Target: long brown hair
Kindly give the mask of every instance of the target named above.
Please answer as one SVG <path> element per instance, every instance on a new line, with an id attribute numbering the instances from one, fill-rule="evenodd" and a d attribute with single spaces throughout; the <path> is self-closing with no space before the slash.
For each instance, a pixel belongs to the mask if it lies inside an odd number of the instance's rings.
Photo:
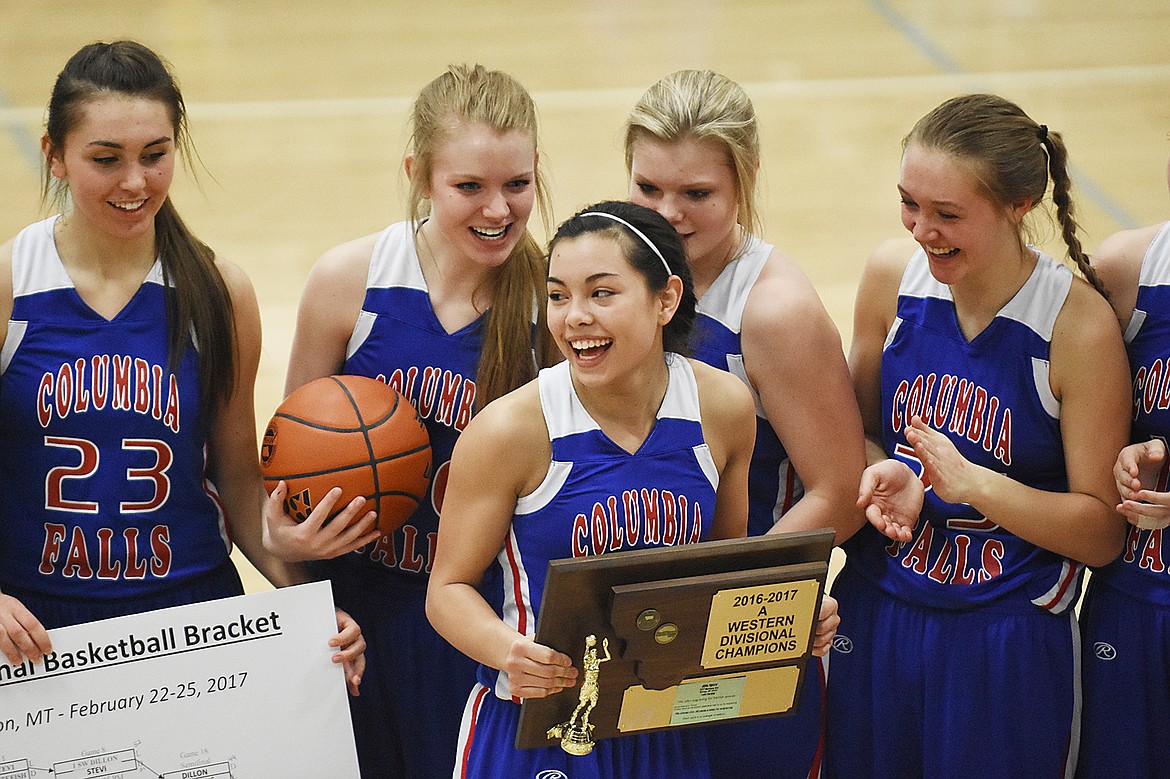
<path id="1" fill-rule="evenodd" d="M 227 286 L 215 263 L 215 253 L 187 228 L 168 195 L 155 218 L 155 248 L 168 290 L 166 297 L 169 368 L 175 371 L 192 337 L 197 345 L 201 401 L 204 422 L 208 427 L 233 388 L 237 368 L 232 303 Z M 185 105 L 177 83 L 168 66 L 155 52 L 138 42 L 124 41 L 88 44 L 71 57 L 56 79 L 49 102 L 46 131 L 52 155 L 62 152 L 68 133 L 79 124 L 88 101 L 112 93 L 162 102 L 172 121 L 176 145 L 189 167 L 193 152 L 187 131 Z M 42 194 L 43 199 L 61 207 L 66 199 L 68 182 L 55 180 L 46 166 Z"/>
<path id="2" fill-rule="evenodd" d="M 408 211 L 416 226 L 430 213 L 424 192 L 433 170 L 435 152 L 447 134 L 462 121 L 481 123 L 499 132 L 518 130 L 530 134 L 535 144 L 537 136 L 536 106 L 527 91 L 511 75 L 479 66 L 453 65 L 422 89 L 412 108 L 409 153 L 414 155 L 408 193 Z M 533 379 L 538 367 L 553 363 L 559 355 L 548 334 L 542 300 L 546 292 L 547 258 L 527 228 L 496 277 L 476 378 L 476 404 L 477 408 Z M 551 220 L 551 209 L 546 188 L 538 164 L 535 175 L 537 205 L 547 233 Z M 536 361 L 533 357 L 533 314 L 536 318 Z"/>

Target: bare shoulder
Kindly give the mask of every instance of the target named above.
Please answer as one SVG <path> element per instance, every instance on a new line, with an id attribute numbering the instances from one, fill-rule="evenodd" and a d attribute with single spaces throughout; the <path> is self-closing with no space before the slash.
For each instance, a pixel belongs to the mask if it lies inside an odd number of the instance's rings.
<path id="1" fill-rule="evenodd" d="M 1127 325 L 1135 306 L 1142 263 L 1153 239 L 1166 223 L 1160 223 L 1150 226 L 1118 232 L 1105 239 L 1092 256 L 1091 262 L 1108 294 L 1110 303 L 1123 327 Z"/>
<path id="2" fill-rule="evenodd" d="M 911 238 L 898 238 L 887 240 L 878 245 L 867 258 L 865 265 L 865 273 L 873 275 L 881 279 L 892 280 L 899 283 L 911 258 L 921 246 Z"/>
<path id="3" fill-rule="evenodd" d="M 315 262 L 309 273 L 302 296 L 301 309 L 347 332 L 353 326 L 365 295 L 366 284 L 372 255 L 380 233 L 375 233 L 343 243 L 328 250 Z"/>
<path id="4" fill-rule="evenodd" d="M 908 238 L 886 240 L 876 247 L 867 258 L 863 268 L 855 301 L 854 320 L 854 334 L 855 340 L 860 332 L 870 328 L 874 336 L 883 336 L 893 322 L 896 312 L 898 292 L 902 277 L 911 258 L 919 248 L 917 242 Z"/>
<path id="5" fill-rule="evenodd" d="M 216 261 L 216 267 L 223 279 L 234 302 L 238 302 L 242 299 L 249 297 L 254 298 L 255 294 L 251 280 L 243 269 L 233 261 L 217 256 Z"/>
<path id="6" fill-rule="evenodd" d="M 14 239 L 11 239 L 0 245 L 0 346 L 6 337 L 8 319 L 10 319 L 13 307 L 12 260 Z"/>
<path id="7" fill-rule="evenodd" d="M 13 250 L 15 238 L 13 238 L 0 245 L 0 294 L 3 294 L 7 300 L 10 308 L 13 293 L 12 280 L 12 268 Z"/>
<path id="8" fill-rule="evenodd" d="M 539 396 L 538 381 L 534 380 L 491 402 L 475 415 L 458 439 L 452 461 L 453 468 L 471 466 L 477 469 L 481 477 L 508 482 L 514 486 L 518 495 L 525 494 L 541 482 L 551 456 L 551 446 Z"/>
<path id="9" fill-rule="evenodd" d="M 816 289 L 801 267 L 787 253 L 775 248 L 748 296 L 743 315 L 743 332 L 758 341 L 763 337 L 771 345 L 776 337 L 783 337 L 788 343 L 799 344 L 811 339 L 819 349 L 827 335 L 839 343 L 839 335 Z"/>
<path id="10" fill-rule="evenodd" d="M 1055 359 L 1058 352 L 1074 352 L 1092 362 L 1092 356 L 1102 349 L 1114 348 L 1121 344 L 1121 331 L 1110 303 L 1088 282 L 1078 276 L 1073 281 L 1067 297 L 1055 321 L 1052 344 Z"/>
<path id="11" fill-rule="evenodd" d="M 810 315 L 819 315 L 825 309 L 809 278 L 791 256 L 779 249 L 774 249 L 768 259 L 748 298 L 744 318 L 752 317 L 760 325 L 767 319 L 784 324 L 798 324 L 800 320 Z"/>
<path id="12" fill-rule="evenodd" d="M 335 246 L 325 251 L 314 264 L 309 276 L 320 283 L 352 283 L 356 281 L 364 285 L 373 252 L 381 233 L 373 233 Z"/>
<path id="13" fill-rule="evenodd" d="M 1104 239 L 1092 256 L 1094 263 L 1140 263 L 1155 236 L 1167 223 L 1163 222 L 1139 228 L 1120 231 Z"/>
<path id="14" fill-rule="evenodd" d="M 749 391 L 742 381 L 732 373 L 718 369 L 693 358 L 689 360 L 695 376 L 700 406 L 700 412 L 704 420 L 718 420 L 734 422 L 748 416 L 754 418 L 755 413 L 753 400 Z"/>

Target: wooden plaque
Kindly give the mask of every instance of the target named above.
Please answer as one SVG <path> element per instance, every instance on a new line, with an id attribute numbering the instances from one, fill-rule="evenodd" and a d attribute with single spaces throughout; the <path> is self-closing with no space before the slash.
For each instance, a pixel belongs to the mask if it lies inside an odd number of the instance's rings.
<path id="1" fill-rule="evenodd" d="M 573 657 L 580 673 L 587 636 L 595 636 L 598 650 L 607 641 L 611 659 L 599 665 L 597 701 L 589 715 L 594 741 L 632 733 L 744 718 L 792 713 L 799 697 L 825 583 L 834 534 L 826 529 L 623 552 L 550 562 L 534 640 Z M 558 744 L 547 732 L 570 718 L 579 701 L 580 685 L 547 698 L 523 700 L 516 742 L 518 749 Z"/>

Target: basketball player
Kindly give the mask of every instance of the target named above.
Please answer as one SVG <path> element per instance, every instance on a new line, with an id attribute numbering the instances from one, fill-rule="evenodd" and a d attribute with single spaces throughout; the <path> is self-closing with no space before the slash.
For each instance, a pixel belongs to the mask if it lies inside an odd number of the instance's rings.
<path id="1" fill-rule="evenodd" d="M 30 226 L 0 248 L 0 480 L 5 490 L 0 515 L 0 648 L 10 663 L 39 659 L 52 648 L 44 629 L 243 593 L 241 582 L 229 556 L 232 539 L 265 576 L 277 586 L 303 580 L 299 572 L 266 553 L 261 540 L 261 487 L 255 435 L 253 388 L 260 348 L 260 322 L 252 286 L 237 266 L 220 259 L 187 229 L 168 196 L 178 151 L 188 151 L 184 102 L 168 68 L 153 51 L 132 41 L 90 44 L 73 55 L 57 78 L 47 112 L 45 194 L 67 205 L 62 213 Z M 346 662 L 351 690 L 359 677 L 363 642 L 356 625 L 342 613 L 335 661 Z"/>
<path id="2" fill-rule="evenodd" d="M 828 766 L 837 777 L 1069 777 L 1077 751 L 1078 645 L 1074 610 L 1085 565 L 1104 565 L 1118 555 L 1124 533 L 1110 468 L 1128 433 L 1125 359 L 1120 334 L 1076 233 L 1063 140 L 1009 101 L 987 94 L 949 99 L 920 120 L 905 139 L 899 184 L 902 221 L 914 240 L 882 244 L 867 263 L 858 289 L 850 364 L 875 463 L 863 475 L 861 497 L 873 521 L 845 544 L 848 559 L 834 586 L 845 631 L 836 638 L 830 664 L 828 707 Z M 1070 256 L 1086 279 L 1025 243 L 1026 218 L 1042 200 L 1050 181 L 1057 218 Z"/>
<path id="3" fill-rule="evenodd" d="M 407 523 L 387 538 L 371 533 L 355 542 L 356 549 L 319 564 L 316 572 L 331 579 L 338 601 L 358 619 L 370 644 L 362 697 L 351 701 L 361 769 L 364 777 L 448 777 L 452 770 L 461 711 L 475 678 L 475 664 L 436 634 L 426 619 L 424 604 L 427 579 L 431 572 L 450 454 L 455 441 L 480 406 L 535 377 L 534 335 L 546 331 L 538 303 L 544 292 L 544 255 L 526 228 L 535 205 L 549 212 L 538 168 L 536 110 L 526 90 L 506 73 L 457 65 L 426 85 L 413 105 L 411 143 L 405 160 L 411 219 L 327 251 L 312 269 L 301 300 L 285 392 L 325 375 L 344 373 L 370 376 L 390 383 L 413 403 L 426 424 L 432 448 L 434 474 L 430 493 Z M 307 531 L 276 512 L 284 493 L 278 488 L 268 503 L 271 548 L 287 560 L 336 556 L 329 533 Z"/>
<path id="4" fill-rule="evenodd" d="M 1170 777 L 1165 745 L 1170 742 L 1170 590 L 1163 539 L 1170 516 L 1167 439 L 1170 434 L 1170 411 L 1163 399 L 1167 390 L 1166 362 L 1170 352 L 1170 322 L 1166 297 L 1170 282 L 1170 221 L 1135 230 L 1122 231 L 1102 243 L 1093 261 L 1123 329 L 1129 355 L 1133 392 L 1131 445 L 1122 450 L 1113 470 L 1121 500 L 1118 508 L 1130 522 L 1121 556 L 1108 566 L 1093 571 L 1081 612 L 1082 634 L 1086 653 L 1083 663 L 1083 731 L 1077 777 Z"/>
<path id="5" fill-rule="evenodd" d="M 695 315 L 695 299 L 680 237 L 654 211 L 628 203 L 606 202 L 587 208 L 563 223 L 552 240 L 547 285 L 548 326 L 567 361 L 541 371 L 538 378 L 483 409 L 456 446 L 440 530 L 439 551 L 428 594 L 428 613 L 441 635 L 481 664 L 479 682 L 466 703 L 455 776 L 476 777 L 706 777 L 706 743 L 692 731 L 663 731 L 600 741 L 588 756 L 569 756 L 559 745 L 522 751 L 514 748 L 520 698 L 543 697 L 577 683 L 572 658 L 532 641 L 548 560 L 744 535 L 747 512 L 747 477 L 754 426 L 751 399 L 743 384 L 728 374 L 682 356 Z M 600 538 L 590 518 L 596 508 L 631 497 L 646 502 L 640 512 L 677 516 L 676 532 L 652 534 L 647 522 L 623 537 Z"/>
<path id="6" fill-rule="evenodd" d="M 836 529 L 838 543 L 853 534 L 865 520 L 856 506 L 858 485 L 865 463 L 862 427 L 838 333 L 809 280 L 789 256 L 757 237 L 756 183 L 760 160 L 757 119 L 749 97 L 737 83 L 710 71 L 683 70 L 663 78 L 644 93 L 627 119 L 625 146 L 631 201 L 658 210 L 682 236 L 699 300 L 694 357 L 743 379 L 757 404 L 757 433 L 749 480 L 749 535 L 823 527 Z M 712 773 L 718 777 L 802 778 L 819 775 L 823 754 L 823 712 L 824 680 L 819 661 L 811 665 L 796 715 L 716 726 L 709 729 Z"/>

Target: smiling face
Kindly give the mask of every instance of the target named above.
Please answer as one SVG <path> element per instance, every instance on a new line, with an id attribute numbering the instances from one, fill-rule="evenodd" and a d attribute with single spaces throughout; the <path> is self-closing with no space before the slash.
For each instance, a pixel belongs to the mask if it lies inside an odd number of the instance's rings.
<path id="1" fill-rule="evenodd" d="M 536 154 L 535 141 L 529 133 L 519 130 L 499 132 L 484 124 L 462 122 L 449 132 L 435 149 L 425 194 L 431 201 L 430 218 L 425 226 L 428 239 L 436 248 L 436 254 L 446 254 L 488 267 L 497 267 L 507 259 L 523 235 L 535 203 Z"/>
<path id="2" fill-rule="evenodd" d="M 679 284 L 675 276 L 661 292 L 651 292 L 645 276 L 629 263 L 623 243 L 609 230 L 558 240 L 550 258 L 547 313 L 548 326 L 557 345 L 568 360 L 578 381 L 586 385 L 612 383 L 633 379 L 648 370 L 661 369 L 663 358 L 662 329 L 670 320 L 678 304 Z"/>
<path id="3" fill-rule="evenodd" d="M 1020 232 L 1020 223 L 1031 204 L 1005 207 L 993 202 L 981 187 L 970 165 L 948 153 L 911 143 L 904 152 L 899 185 L 902 223 L 926 252 L 932 273 L 937 280 L 945 284 L 953 284 L 968 276 L 981 274 L 1003 257 L 1018 259 L 1023 247 Z"/>
<path id="4" fill-rule="evenodd" d="M 683 239 L 688 259 L 692 266 L 702 268 L 719 266 L 730 258 L 740 239 L 737 223 L 739 211 L 736 175 L 725 148 L 716 139 L 701 140 L 691 137 L 669 142 L 650 137 L 643 137 L 634 142 L 631 163 L 630 201 L 653 209 L 667 219 Z"/>
<path id="5" fill-rule="evenodd" d="M 66 135 L 62 147 L 55 148 L 46 140 L 42 141 L 51 175 L 67 183 L 73 202 L 71 216 L 86 226 L 116 238 L 131 239 L 151 234 L 155 217 L 166 198 L 174 175 L 175 159 L 175 125 L 167 106 L 158 100 L 111 93 L 104 93 L 87 101 L 80 111 L 80 119 Z"/>

